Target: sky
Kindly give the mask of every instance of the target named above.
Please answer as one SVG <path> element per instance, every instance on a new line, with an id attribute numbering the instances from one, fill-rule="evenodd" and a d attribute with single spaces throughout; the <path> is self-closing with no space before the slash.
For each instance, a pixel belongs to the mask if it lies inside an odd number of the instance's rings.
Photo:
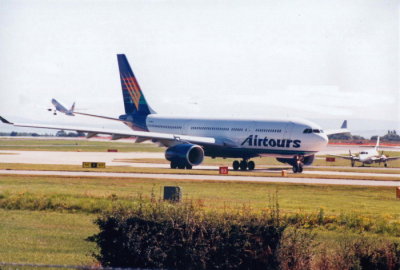
<path id="1" fill-rule="evenodd" d="M 261 117 L 299 117 L 313 120 L 325 128 L 337 128 L 346 118 L 353 133 L 365 135 L 384 135 L 387 129 L 400 129 L 400 45 L 399 24 L 400 0 L 337 0 L 331 1 L 309 0 L 266 0 L 258 1 L 220 0 L 188 1 L 154 0 L 110 1 L 64 0 L 51 1 L 21 0 L 0 0 L 0 115 L 16 122 L 81 125 L 127 129 L 122 124 L 83 117 L 54 116 L 45 109 L 49 107 L 51 98 L 55 98 L 68 107 L 75 101 L 76 107 L 84 112 L 116 117 L 124 113 L 116 57 L 117 52 L 126 54 L 147 100 L 158 113 L 179 115 Z M 16 128 L 0 124 L 0 132 Z"/>

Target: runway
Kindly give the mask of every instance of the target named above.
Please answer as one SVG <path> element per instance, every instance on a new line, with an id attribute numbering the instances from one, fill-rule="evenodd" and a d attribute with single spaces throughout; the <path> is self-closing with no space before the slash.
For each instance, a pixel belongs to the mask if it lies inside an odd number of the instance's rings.
<path id="1" fill-rule="evenodd" d="M 380 186 L 395 187 L 400 186 L 400 181 L 385 181 L 363 180 L 351 180 L 335 179 L 301 178 L 271 177 L 243 176 L 202 175 L 171 174 L 130 173 L 119 173 L 97 172 L 82 172 L 60 171 L 43 171 L 9 170 L 0 170 L 0 175 L 38 175 L 71 176 L 94 177 L 120 178 L 163 179 L 172 180 L 213 181 L 257 182 L 268 183 L 282 183 L 305 184 L 345 185 L 364 186 Z"/>
<path id="2" fill-rule="evenodd" d="M 327 171 L 319 170 L 313 171 L 305 169 L 305 173 L 331 176 L 348 176 L 365 177 L 365 180 L 354 180 L 311 178 L 294 178 L 280 177 L 280 170 L 276 171 L 275 166 L 260 166 L 254 172 L 275 172 L 277 177 L 242 176 L 202 175 L 178 174 L 171 172 L 171 174 L 154 174 L 132 173 L 79 172 L 51 171 L 20 171 L 0 170 L 0 174 L 51 175 L 78 176 L 91 176 L 102 177 L 162 179 L 190 180 L 229 181 L 268 182 L 308 184 L 350 185 L 365 186 L 400 186 L 400 174 L 390 173 L 393 168 L 387 168 L 381 173 L 369 173 L 363 172 L 361 168 L 359 172 L 349 172 Z M 49 151 L 30 151 L 0 150 L 0 162 L 5 163 L 55 164 L 80 165 L 84 162 L 106 162 L 107 166 L 121 166 L 136 167 L 159 168 L 169 168 L 169 164 L 141 163 L 130 163 L 126 161 L 130 159 L 151 158 L 164 158 L 164 153 L 134 152 L 71 152 Z M 218 170 L 218 166 L 214 165 L 203 165 L 195 167 L 196 169 L 205 170 Z M 383 177 L 388 181 L 367 180 L 373 177 Z M 339 152 L 339 149 L 343 150 L 342 146 L 334 148 Z M 290 166 L 288 167 L 289 175 L 291 172 Z M 323 168 L 321 167 L 312 167 L 315 168 Z"/>
<path id="3" fill-rule="evenodd" d="M 95 162 L 105 162 L 117 166 L 121 166 L 150 167 L 154 166 L 153 164 L 135 163 L 129 163 L 117 160 L 144 158 L 157 158 L 164 159 L 165 157 L 163 152 L 76 152 L 54 151 L 31 151 L 9 150 L 0 150 L 0 162 L 5 163 L 19 163 L 42 164 L 56 164 L 79 165 L 86 161 Z M 329 145 L 326 149 L 318 153 L 317 159 L 319 155 L 334 154 L 347 154 L 350 146 Z M 351 151 L 356 152 L 365 149 L 365 147 L 355 146 L 351 146 Z M 210 166 L 199 166 L 196 168 L 207 169 L 211 169 Z M 166 164 L 158 164 L 158 166 L 165 168 L 170 167 Z M 400 151 L 400 148 L 390 148 L 391 151 Z M 375 166 L 374 169 L 378 169 Z"/>
<path id="4" fill-rule="evenodd" d="M 164 153 L 136 152 L 75 152 L 53 151 L 31 151 L 9 150 L 0 150 L 0 163 L 17 163 L 40 164 L 53 164 L 76 165 L 80 165 L 84 162 L 106 162 L 107 164 L 111 164 L 115 166 L 123 166 L 130 165 L 130 163 L 124 162 L 115 162 L 114 160 L 132 159 L 139 158 L 164 158 Z"/>

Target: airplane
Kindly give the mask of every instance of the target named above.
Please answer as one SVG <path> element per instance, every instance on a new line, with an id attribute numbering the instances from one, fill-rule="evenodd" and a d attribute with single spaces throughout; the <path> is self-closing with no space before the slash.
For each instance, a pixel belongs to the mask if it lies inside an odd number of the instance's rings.
<path id="1" fill-rule="evenodd" d="M 382 150 L 381 154 L 378 153 L 379 144 L 380 140 L 380 138 L 378 135 L 376 144 L 374 148 L 369 148 L 371 149 L 364 150 L 355 155 L 352 154 L 350 150 L 349 151 L 349 156 L 333 155 L 329 155 L 336 157 L 351 160 L 351 166 L 354 167 L 356 162 L 361 162 L 363 167 L 366 164 L 380 163 L 384 163 L 384 167 L 387 167 L 387 163 L 388 161 L 400 159 L 400 155 L 399 157 L 389 157 L 384 155 Z"/>
<path id="2" fill-rule="evenodd" d="M 60 103 L 55 99 L 53 98 L 51 101 L 55 108 L 54 109 L 54 110 L 51 108 L 48 109 L 48 111 L 53 111 L 53 114 L 56 115 L 57 115 L 57 111 L 58 111 L 65 114 L 70 116 L 74 116 L 75 102 L 74 102 L 69 110 L 67 109 Z"/>
<path id="3" fill-rule="evenodd" d="M 69 110 L 60 107 L 58 102 L 54 102 L 57 110 L 71 116 L 78 114 L 122 122 L 133 130 L 124 131 L 75 127 L 58 126 L 26 123 L 12 123 L 0 116 L 0 120 L 4 123 L 20 127 L 25 127 L 70 130 L 87 133 L 87 139 L 102 133 L 112 135 L 111 140 L 132 137 L 136 137 L 136 142 L 151 141 L 166 147 L 165 158 L 169 161 L 171 169 L 189 169 L 202 163 L 205 156 L 241 159 L 241 161 L 235 160 L 232 165 L 234 170 L 255 170 L 255 162 L 250 159 L 257 157 L 264 156 L 275 157 L 279 162 L 291 165 L 294 173 L 302 173 L 304 165 L 311 165 L 317 152 L 325 148 L 328 142 L 328 134 L 349 133 L 346 119 L 340 129 L 324 131 L 316 124 L 307 120 L 294 118 L 290 119 L 275 119 L 215 118 L 181 117 L 162 115 L 156 113 L 147 102 L 127 59 L 123 53 L 117 55 L 125 113 L 116 118 L 91 114 L 76 112 L 73 107 Z"/>

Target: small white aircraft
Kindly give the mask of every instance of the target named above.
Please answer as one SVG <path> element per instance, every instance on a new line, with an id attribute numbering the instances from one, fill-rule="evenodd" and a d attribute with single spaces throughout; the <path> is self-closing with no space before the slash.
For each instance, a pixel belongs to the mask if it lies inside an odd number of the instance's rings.
<path id="1" fill-rule="evenodd" d="M 74 102 L 69 110 L 64 107 L 63 105 L 53 98 L 51 101 L 55 108 L 54 109 L 50 108 L 49 107 L 48 111 L 53 111 L 53 114 L 56 115 L 57 115 L 57 111 L 58 111 L 65 114 L 70 116 L 74 116 L 75 102 Z"/>
<path id="2" fill-rule="evenodd" d="M 304 165 L 311 165 L 317 152 L 322 150 L 328 143 L 327 135 L 341 133 L 349 133 L 346 120 L 340 129 L 332 130 L 323 130 L 316 124 L 310 121 L 295 118 L 291 119 L 253 118 L 248 119 L 238 118 L 201 118 L 184 116 L 182 117 L 161 115 L 156 113 L 147 102 L 125 55 L 117 55 L 125 113 L 117 118 L 83 113 L 74 111 L 74 104 L 69 111 L 54 99 L 52 100 L 55 110 L 72 116 L 77 114 L 118 121 L 130 127 L 132 131 L 107 130 L 99 128 L 57 126 L 27 123 L 15 123 L 8 121 L 0 116 L 0 121 L 15 126 L 52 129 L 73 130 L 87 133 L 87 139 L 100 134 L 110 134 L 113 140 L 130 137 L 136 137 L 138 142 L 149 140 L 156 142 L 166 147 L 165 157 L 170 163 L 171 168 L 190 169 L 194 166 L 202 163 L 204 156 L 242 159 L 241 161 L 235 160 L 232 165 L 234 170 L 254 170 L 255 164 L 250 158 L 265 156 L 275 157 L 279 162 L 291 165 L 294 173 L 301 173 Z"/>
<path id="3" fill-rule="evenodd" d="M 330 156 L 338 157 L 344 159 L 351 160 L 351 166 L 354 167 L 356 162 L 361 162 L 363 167 L 364 166 L 366 165 L 364 164 L 383 163 L 385 167 L 387 167 L 387 163 L 388 161 L 400 159 L 400 156 L 396 157 L 389 157 L 383 154 L 383 150 L 379 155 L 378 149 L 380 140 L 380 137 L 378 136 L 376 144 L 374 148 L 369 148 L 371 149 L 364 150 L 355 155 L 352 154 L 350 150 L 349 151 L 349 156 L 331 155 Z"/>

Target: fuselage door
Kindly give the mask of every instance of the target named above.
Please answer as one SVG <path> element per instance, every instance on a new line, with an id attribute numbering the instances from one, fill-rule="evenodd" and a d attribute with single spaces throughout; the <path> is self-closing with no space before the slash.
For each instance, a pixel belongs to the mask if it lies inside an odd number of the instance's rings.
<path id="1" fill-rule="evenodd" d="M 283 139 L 290 140 L 291 140 L 293 128 L 294 127 L 294 123 L 291 121 L 289 121 L 285 126 L 283 137 Z"/>
<path id="2" fill-rule="evenodd" d="M 191 135 L 190 129 L 193 122 L 191 119 L 183 119 L 179 121 L 181 129 L 181 133 L 179 134 L 186 135 Z"/>

